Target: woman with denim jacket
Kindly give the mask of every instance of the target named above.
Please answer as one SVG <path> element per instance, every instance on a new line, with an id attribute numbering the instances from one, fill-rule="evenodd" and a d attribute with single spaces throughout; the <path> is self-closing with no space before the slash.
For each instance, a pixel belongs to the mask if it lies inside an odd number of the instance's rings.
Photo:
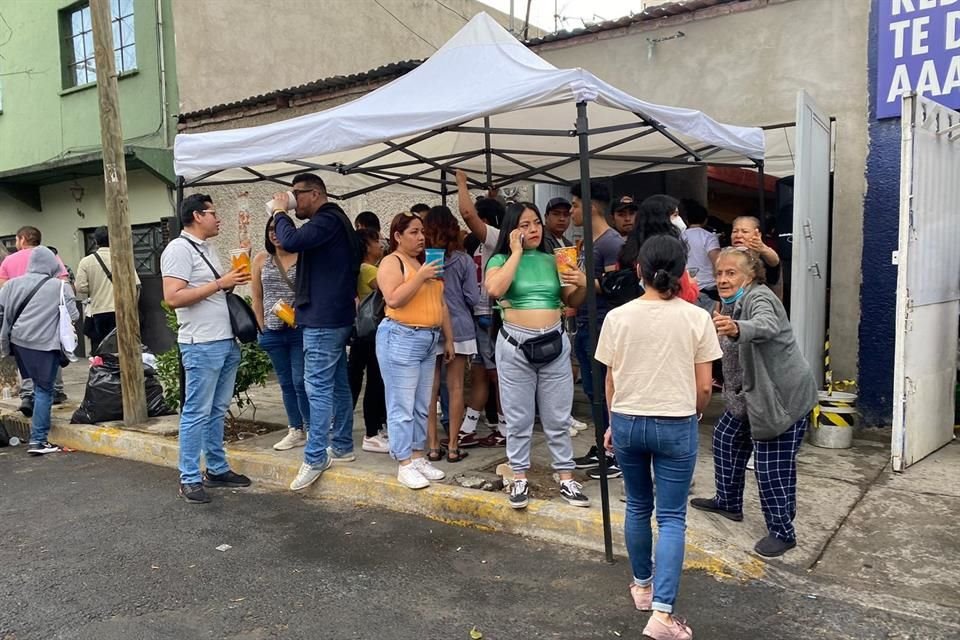
<path id="1" fill-rule="evenodd" d="M 298 254 L 288 252 L 280 245 L 274 230 L 274 219 L 270 217 L 265 228 L 264 250 L 255 256 L 251 266 L 251 283 L 253 308 L 262 332 L 259 339 L 259 344 L 271 359 L 281 390 L 281 396 L 288 420 L 288 433 L 272 447 L 279 451 L 306 446 L 305 426 L 309 424 L 309 404 L 304 387 L 304 359 L 302 330 L 298 327 L 288 325 L 273 312 L 274 305 L 282 300 L 292 306 L 295 295 L 295 284 Z"/>
<path id="2" fill-rule="evenodd" d="M 572 506 L 588 507 L 590 502 L 573 476 L 575 466 L 569 429 L 574 385 L 570 363 L 570 344 L 561 322 L 562 307 L 581 305 L 585 294 L 586 276 L 577 269 L 559 274 L 555 257 L 545 251 L 542 217 L 534 204 L 526 202 L 508 205 L 497 245 L 486 266 L 485 285 L 491 298 L 497 298 L 503 324 L 497 336 L 496 359 L 500 384 L 500 398 L 506 420 L 506 451 L 514 477 L 508 504 L 517 510 L 528 505 L 529 486 L 526 477 L 530 464 L 531 439 L 537 409 L 554 466 L 559 475 L 561 496 Z"/>
<path id="3" fill-rule="evenodd" d="M 668 235 L 657 235 L 646 240 L 640 249 L 636 264 L 645 289 L 642 296 L 608 312 L 598 342 L 595 359 L 607 365 L 606 396 L 612 419 L 604 437 L 607 450 L 614 451 L 622 471 L 626 489 L 625 538 L 633 574 L 630 591 L 637 610 L 653 611 L 643 633 L 654 640 L 689 640 L 693 633 L 674 613 L 684 555 L 686 520 L 686 503 L 697 459 L 699 416 L 710 401 L 712 384 L 712 363 L 721 357 L 719 342 L 708 312 L 679 298 L 687 256 L 682 240 Z M 654 549 L 650 520 L 655 508 L 659 536 Z"/>
<path id="4" fill-rule="evenodd" d="M 404 212 L 395 217 L 391 223 L 389 239 L 391 253 L 380 262 L 377 279 L 385 302 L 385 317 L 378 327 L 376 338 L 376 351 L 381 371 L 385 372 L 384 381 L 390 455 L 399 462 L 398 481 L 409 489 L 427 488 L 431 480 L 442 480 L 446 474 L 426 460 L 427 421 L 435 371 L 436 356 L 441 353 L 448 363 L 454 356 L 454 342 L 449 315 L 443 296 L 443 283 L 436 277 L 442 266 L 439 261 L 423 264 L 425 243 L 422 220 L 416 213 Z"/>

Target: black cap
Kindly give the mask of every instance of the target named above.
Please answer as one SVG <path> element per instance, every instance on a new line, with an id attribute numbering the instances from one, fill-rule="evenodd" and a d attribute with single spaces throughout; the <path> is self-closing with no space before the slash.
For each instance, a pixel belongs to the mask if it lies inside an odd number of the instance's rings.
<path id="1" fill-rule="evenodd" d="M 639 206 L 631 195 L 623 195 L 614 202 L 612 206 L 612 212 L 630 209 L 637 211 L 639 210 Z"/>
<path id="2" fill-rule="evenodd" d="M 569 201 L 562 197 L 556 197 L 549 200 L 546 207 L 546 211 L 548 214 L 551 210 L 559 208 L 572 209 L 572 205 Z"/>

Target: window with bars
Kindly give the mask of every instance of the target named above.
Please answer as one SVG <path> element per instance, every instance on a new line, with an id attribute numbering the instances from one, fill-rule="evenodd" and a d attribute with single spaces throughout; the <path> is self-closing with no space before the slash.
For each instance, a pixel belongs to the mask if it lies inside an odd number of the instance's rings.
<path id="1" fill-rule="evenodd" d="M 160 276 L 160 258 L 165 245 L 163 223 L 149 223 L 132 225 L 132 238 L 135 269 L 140 276 Z M 84 244 L 84 255 L 88 255 L 96 251 L 97 247 L 94 237 L 95 228 L 82 229 Z"/>
<path id="2" fill-rule="evenodd" d="M 65 9 L 61 14 L 64 43 L 64 88 L 80 86 L 96 82 L 96 65 L 94 51 L 91 17 L 89 1 Z M 119 75 L 137 69 L 134 23 L 134 0 L 110 0 L 112 31 L 116 70 Z"/>

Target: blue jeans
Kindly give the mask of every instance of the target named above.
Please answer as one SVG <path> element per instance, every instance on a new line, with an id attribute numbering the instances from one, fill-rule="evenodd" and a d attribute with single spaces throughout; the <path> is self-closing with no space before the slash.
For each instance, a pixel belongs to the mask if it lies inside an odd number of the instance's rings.
<path id="1" fill-rule="evenodd" d="M 626 489 L 625 539 L 635 582 L 644 586 L 653 583 L 653 610 L 671 613 L 677 596 L 684 555 L 687 500 L 697 458 L 698 442 L 698 422 L 696 417 L 670 418 L 635 416 L 612 413 L 611 427 L 616 457 L 622 470 Z M 655 504 L 658 532 L 655 554 L 656 575 L 653 574 L 653 538 L 650 520 Z M 651 464 L 656 484 L 656 502 L 651 479 Z"/>
<path id="2" fill-rule="evenodd" d="M 352 396 L 349 384 L 346 346 L 352 332 L 352 326 L 333 328 L 303 328 L 303 343 L 305 366 L 305 388 L 309 403 L 309 428 L 305 453 L 305 463 L 317 467 L 326 464 L 328 443 L 337 455 L 344 455 L 353 452 L 353 411 Z M 333 420 L 333 433 L 331 442 L 331 420 Z"/>
<path id="3" fill-rule="evenodd" d="M 235 379 L 241 356 L 238 343 L 233 339 L 179 345 L 185 374 L 185 400 L 181 412 L 179 434 L 179 465 L 181 484 L 201 483 L 200 458 L 203 453 L 208 473 L 221 474 L 229 470 L 223 443 L 224 422 L 234 394 Z"/>
<path id="4" fill-rule="evenodd" d="M 43 351 L 12 345 L 12 351 L 22 378 L 33 381 L 33 398 L 34 404 L 31 422 L 31 430 L 30 441 L 37 443 L 47 442 L 51 425 L 51 410 L 54 393 L 55 380 L 60 370 L 58 351 Z"/>
<path id="5" fill-rule="evenodd" d="M 411 458 L 414 450 L 423 451 L 426 446 L 427 421 L 436 361 L 436 351 L 440 338 L 440 330 L 409 327 L 387 318 L 379 324 L 376 341 L 377 355 L 381 370 L 388 373 L 384 378 L 390 453 L 395 460 L 402 461 Z"/>
<path id="6" fill-rule="evenodd" d="M 282 399 L 288 419 L 288 425 L 293 428 L 303 429 L 305 424 L 309 424 L 310 408 L 304 385 L 304 355 L 302 330 L 298 328 L 286 328 L 278 330 L 264 329 L 258 343 L 268 354 L 274 367 L 281 390 Z"/>
<path id="7" fill-rule="evenodd" d="M 580 373 L 583 390 L 590 401 L 593 402 L 593 375 L 592 364 L 594 360 L 589 348 L 589 331 L 587 326 L 580 326 L 574 337 L 574 351 L 580 366 Z M 601 391 L 602 415 L 604 430 L 608 425 L 608 408 L 606 404 L 605 393 Z M 601 379 L 601 389 L 604 388 L 607 367 L 598 361 Z M 598 323 L 598 336 L 601 327 Z"/>

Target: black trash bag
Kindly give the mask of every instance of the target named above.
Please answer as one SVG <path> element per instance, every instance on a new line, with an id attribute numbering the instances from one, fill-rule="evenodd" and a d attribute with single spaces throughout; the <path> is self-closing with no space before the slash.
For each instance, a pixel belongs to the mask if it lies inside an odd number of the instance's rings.
<path id="1" fill-rule="evenodd" d="M 92 356 L 116 355 L 119 353 L 117 333 L 116 327 L 108 333 L 97 347 L 92 352 Z M 141 352 L 151 354 L 154 353 L 145 345 L 141 344 Z"/>
<path id="2" fill-rule="evenodd" d="M 123 413 L 119 359 L 115 355 L 101 355 L 104 364 L 90 367 L 84 398 L 82 402 L 71 418 L 71 423 L 87 424 L 123 420 Z M 149 417 L 170 415 L 174 413 L 166 403 L 163 396 L 163 389 L 153 368 L 144 364 L 145 392 Z"/>

